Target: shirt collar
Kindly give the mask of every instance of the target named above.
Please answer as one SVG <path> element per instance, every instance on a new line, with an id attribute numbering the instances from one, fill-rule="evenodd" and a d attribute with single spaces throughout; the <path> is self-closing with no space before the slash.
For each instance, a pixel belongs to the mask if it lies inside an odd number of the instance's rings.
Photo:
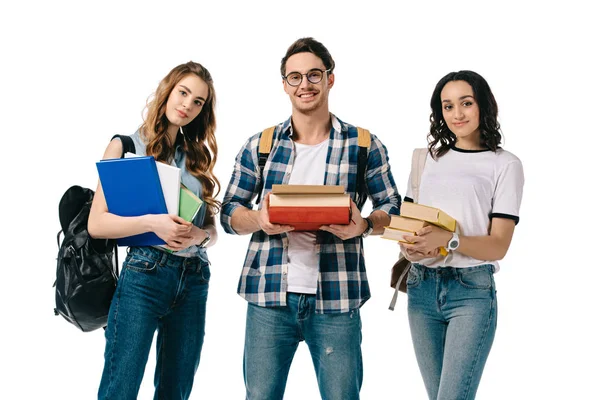
<path id="1" fill-rule="evenodd" d="M 287 137 L 292 137 L 293 133 L 293 127 L 291 121 L 291 116 L 283 123 L 282 130 L 283 134 L 289 136 Z M 342 125 L 339 119 L 332 113 L 330 113 L 331 120 L 332 126 L 334 130 L 337 134 L 341 134 L 342 130 Z"/>

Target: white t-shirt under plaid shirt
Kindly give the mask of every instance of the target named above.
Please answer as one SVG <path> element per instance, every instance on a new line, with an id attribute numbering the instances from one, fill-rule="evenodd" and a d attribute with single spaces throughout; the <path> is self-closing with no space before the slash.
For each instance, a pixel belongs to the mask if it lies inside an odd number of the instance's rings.
<path id="1" fill-rule="evenodd" d="M 319 254 L 319 266 L 316 297 L 316 313 L 340 313 L 359 308 L 370 297 L 362 246 L 362 237 L 358 236 L 344 241 L 325 231 L 318 231 L 317 236 L 317 247 Z M 291 124 L 291 118 L 275 127 L 273 145 L 263 173 L 264 189 L 261 195 L 259 189 L 258 149 L 260 133 L 253 136 L 247 141 L 238 154 L 231 179 L 224 197 L 220 220 L 225 231 L 232 234 L 236 233 L 231 226 L 231 216 L 237 207 L 252 208 L 252 201 L 257 196 L 263 196 L 271 190 L 273 184 L 288 184 L 294 160 Z M 268 235 L 260 229 L 251 236 L 238 287 L 238 293 L 248 301 L 259 306 L 285 306 L 287 289 L 287 257 L 288 239 L 286 234 Z M 357 129 L 332 115 L 332 127 L 329 138 L 324 185 L 342 185 L 352 199 L 355 194 L 359 148 Z M 375 135 L 371 135 L 371 140 L 366 169 L 366 183 L 368 195 L 373 204 L 373 210 L 380 210 L 389 214 L 399 215 L 400 200 L 388 161 L 387 150 Z"/>

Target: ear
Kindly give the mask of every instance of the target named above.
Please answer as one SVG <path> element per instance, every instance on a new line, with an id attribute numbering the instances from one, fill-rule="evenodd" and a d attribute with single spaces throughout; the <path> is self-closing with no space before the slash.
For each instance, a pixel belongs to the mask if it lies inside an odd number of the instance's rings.
<path id="1" fill-rule="evenodd" d="M 335 75 L 333 73 L 329 73 L 327 77 L 327 85 L 330 90 L 333 86 L 335 81 Z"/>

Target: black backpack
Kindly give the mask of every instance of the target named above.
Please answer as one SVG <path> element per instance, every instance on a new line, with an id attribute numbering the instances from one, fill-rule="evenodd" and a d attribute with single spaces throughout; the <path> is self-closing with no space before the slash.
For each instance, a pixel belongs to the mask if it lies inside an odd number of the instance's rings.
<path id="1" fill-rule="evenodd" d="M 87 230 L 88 218 L 94 194 L 93 190 L 79 186 L 72 186 L 63 195 L 59 204 L 59 216 L 61 228 L 57 235 L 58 252 L 55 288 L 55 315 L 60 315 L 85 333 L 106 326 L 110 306 L 119 274 L 116 240 L 112 239 L 95 239 L 90 237 Z M 129 136 L 114 135 L 120 138 L 123 144 L 123 155 L 127 152 L 135 152 L 134 142 Z M 64 233 L 64 240 L 60 242 L 60 233 Z M 113 265 L 113 254 L 116 261 Z"/>

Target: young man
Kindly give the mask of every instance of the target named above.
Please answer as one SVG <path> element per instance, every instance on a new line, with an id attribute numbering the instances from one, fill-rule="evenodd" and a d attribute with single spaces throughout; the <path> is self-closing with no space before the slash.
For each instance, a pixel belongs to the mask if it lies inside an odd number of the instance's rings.
<path id="1" fill-rule="evenodd" d="M 276 127 L 271 151 L 264 170 L 264 189 L 261 194 L 258 163 L 259 133 L 250 138 L 238 154 L 233 174 L 223 201 L 221 222 L 225 232 L 233 234 L 252 234 L 237 292 L 248 301 L 244 358 L 244 374 L 248 400 L 269 400 L 282 399 L 290 366 L 299 342 L 305 340 L 312 356 L 321 395 L 325 399 L 358 400 L 362 379 L 361 328 L 359 309 L 370 296 L 362 249 L 362 238 L 372 234 L 381 234 L 390 221 L 390 214 L 399 214 L 400 199 L 389 167 L 386 149 L 376 136 L 372 135 L 366 166 L 364 189 L 373 202 L 373 213 L 364 219 L 353 201 L 351 224 L 322 226 L 318 232 L 294 232 L 292 227 L 270 223 L 268 213 L 269 193 L 273 184 L 343 185 L 353 199 L 357 188 L 358 132 L 356 127 L 343 122 L 329 112 L 328 95 L 334 83 L 334 62 L 328 50 L 319 42 L 311 38 L 302 38 L 291 45 L 281 63 L 284 90 L 289 95 L 292 106 L 292 117 Z M 252 210 L 252 199 L 262 194 L 259 210 Z"/>

